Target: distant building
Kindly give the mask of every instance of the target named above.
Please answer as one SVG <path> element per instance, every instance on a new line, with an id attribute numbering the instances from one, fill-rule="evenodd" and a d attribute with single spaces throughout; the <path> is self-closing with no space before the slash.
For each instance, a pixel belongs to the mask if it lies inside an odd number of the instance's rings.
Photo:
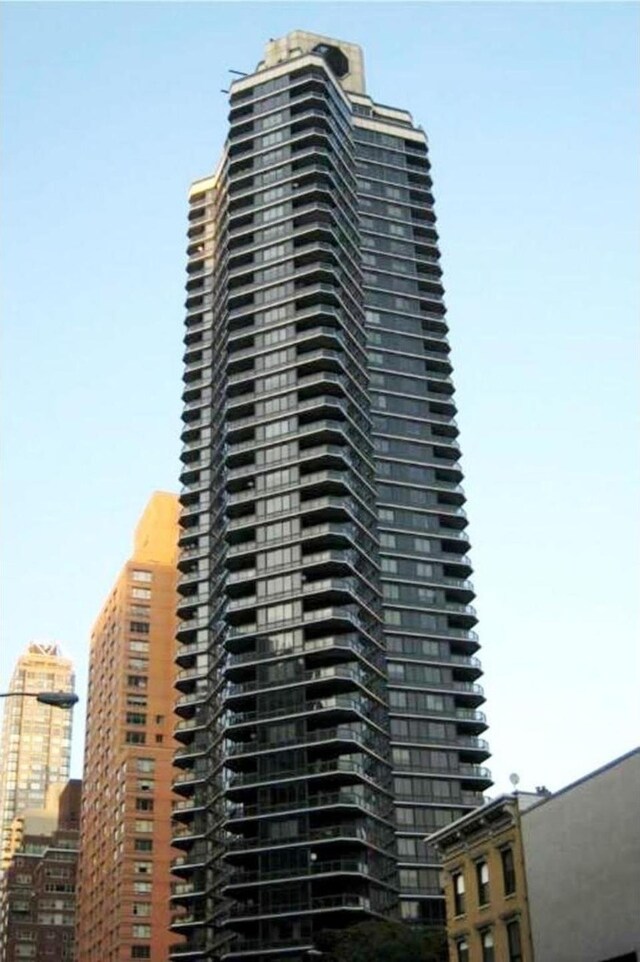
<path id="1" fill-rule="evenodd" d="M 0 958 L 5 962 L 33 959 L 37 962 L 70 962 L 76 958 L 74 947 L 75 905 L 75 882 L 78 848 L 81 782 L 73 779 L 56 791 L 50 792 L 44 809 L 25 813 L 14 821 L 14 849 L 3 878 L 0 902 Z"/>
<path id="2" fill-rule="evenodd" d="M 504 795 L 429 836 L 428 842 L 441 852 L 452 962 L 636 962 L 640 956 L 640 749 L 635 750 L 556 793 Z"/>
<path id="3" fill-rule="evenodd" d="M 69 776 L 72 722 L 72 712 L 39 703 L 35 698 L 9 697 L 5 699 L 0 756 L 0 827 L 2 838 L 1 869 L 7 868 L 11 844 L 12 824 L 16 816 L 27 809 L 36 809 L 44 807 L 46 794 L 50 785 L 67 780 Z M 62 656 L 59 645 L 33 642 L 18 660 L 9 687 L 10 693 L 53 691 L 74 691 L 74 677 L 72 661 Z"/>
<path id="4" fill-rule="evenodd" d="M 134 552 L 121 573 L 100 614 L 92 632 L 88 692 L 78 900 L 78 958 L 84 962 L 117 962 L 142 959 L 164 962 L 169 956 L 169 935 L 170 859 L 173 853 L 170 844 L 172 757 L 175 745 L 172 737 L 175 670 L 173 661 L 176 620 L 176 556 L 178 501 L 172 494 L 154 493 L 136 530 Z"/>
<path id="5" fill-rule="evenodd" d="M 15 817 L 11 824 L 11 830 L 8 857 L 10 861 L 14 854 L 22 847 L 25 836 L 49 836 L 58 828 L 60 796 L 68 783 L 57 783 L 50 786 L 46 792 L 44 807 L 36 809 L 26 809 Z"/>

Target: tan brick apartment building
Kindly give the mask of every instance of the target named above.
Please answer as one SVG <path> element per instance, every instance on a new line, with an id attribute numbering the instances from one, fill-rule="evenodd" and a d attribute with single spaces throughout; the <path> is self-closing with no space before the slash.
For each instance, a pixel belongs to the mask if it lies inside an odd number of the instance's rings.
<path id="1" fill-rule="evenodd" d="M 140 958 L 163 962 L 168 958 L 169 942 L 177 939 L 169 933 L 170 860 L 175 853 L 170 846 L 172 758 L 173 752 L 174 651 L 176 598 L 177 499 L 169 493 L 154 493 L 137 528 L 133 555 L 124 567 L 95 624 L 91 638 L 78 894 L 78 958 L 85 962 L 122 962 Z"/>

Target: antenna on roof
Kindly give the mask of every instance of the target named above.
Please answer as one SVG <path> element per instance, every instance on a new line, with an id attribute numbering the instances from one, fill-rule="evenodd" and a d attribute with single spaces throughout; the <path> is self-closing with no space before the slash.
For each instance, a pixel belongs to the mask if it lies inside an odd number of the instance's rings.
<path id="1" fill-rule="evenodd" d="M 236 75 L 242 76 L 246 76 L 249 74 L 246 72 L 240 71 L 229 68 L 228 67 L 228 72 L 229 72 Z"/>
<path id="2" fill-rule="evenodd" d="M 509 780 L 514 789 L 515 790 L 520 782 L 520 777 L 517 773 L 513 773 L 509 775 Z"/>

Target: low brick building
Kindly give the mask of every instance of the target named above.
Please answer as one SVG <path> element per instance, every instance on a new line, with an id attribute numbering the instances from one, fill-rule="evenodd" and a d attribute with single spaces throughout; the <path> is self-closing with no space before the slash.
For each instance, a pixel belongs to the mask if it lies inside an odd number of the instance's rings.
<path id="1" fill-rule="evenodd" d="M 78 850 L 81 781 L 72 779 L 59 794 L 56 820 L 48 832 L 42 832 L 43 812 L 25 813 L 21 818 L 22 828 L 15 833 L 16 845 L 2 882 L 2 962 L 17 962 L 30 959 L 40 962 L 67 962 L 74 959 L 75 891 Z M 30 820 L 37 830 L 30 829 Z"/>
<path id="2" fill-rule="evenodd" d="M 530 806 L 540 801 L 541 796 L 519 793 L 512 796 L 503 796 L 469 814 L 429 837 L 429 842 L 437 846 L 443 858 L 443 878 L 448 922 L 447 927 L 452 962 L 533 962 L 527 894 L 527 883 L 521 835 L 521 814 Z"/>
<path id="3" fill-rule="evenodd" d="M 498 798 L 428 836 L 428 843 L 437 847 L 442 859 L 442 880 L 447 906 L 447 926 L 452 962 L 637 962 L 640 958 L 640 914 L 638 910 L 640 887 L 640 749 L 635 749 L 554 794 L 541 790 L 538 794 L 518 793 Z"/>

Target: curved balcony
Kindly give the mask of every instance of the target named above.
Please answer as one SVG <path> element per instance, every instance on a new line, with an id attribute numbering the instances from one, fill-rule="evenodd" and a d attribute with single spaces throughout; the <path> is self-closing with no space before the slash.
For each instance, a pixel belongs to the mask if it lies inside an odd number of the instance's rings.
<path id="1" fill-rule="evenodd" d="M 326 417 L 308 422 L 300 422 L 297 427 L 291 427 L 288 433 L 280 436 L 279 441 L 283 443 L 294 438 L 298 440 L 303 449 L 310 446 L 310 442 L 321 443 L 333 443 L 338 445 L 351 442 L 355 447 L 359 444 L 358 429 L 350 423 L 349 419 Z M 257 450 L 269 447 L 269 438 L 251 438 L 246 440 L 230 443 L 227 448 L 225 456 L 227 465 L 229 469 L 252 462 Z"/>
<path id="2" fill-rule="evenodd" d="M 254 679 L 248 681 L 227 683 L 224 693 L 224 700 L 227 705 L 237 699 L 251 697 L 258 693 L 279 688 L 290 688 L 302 685 L 312 686 L 312 691 L 321 690 L 330 685 L 332 691 L 352 689 L 355 684 L 373 697 L 383 697 L 379 677 L 372 674 L 368 674 L 356 667 L 349 667 L 342 665 L 334 665 L 315 669 L 307 669 L 297 676 L 263 681 Z"/>
<path id="3" fill-rule="evenodd" d="M 172 802 L 172 819 L 189 821 L 199 813 L 206 811 L 208 807 L 208 801 L 197 793 L 195 793 L 189 797 Z"/>
<path id="4" fill-rule="evenodd" d="M 179 477 L 182 485 L 185 486 L 196 481 L 203 470 L 203 465 L 197 461 L 193 463 L 186 461 L 181 465 Z"/>
<path id="5" fill-rule="evenodd" d="M 482 800 L 477 791 L 464 791 L 460 790 L 451 794 L 445 802 L 450 805 L 472 806 L 477 807 Z M 403 794 L 399 792 L 396 796 L 396 802 L 399 804 L 415 803 L 435 804 L 442 803 L 442 799 L 433 794 L 422 796 L 418 800 L 413 793 Z"/>
<path id="6" fill-rule="evenodd" d="M 343 577 L 341 578 L 326 578 L 314 580 L 304 580 L 296 587 L 284 592 L 267 595 L 246 594 L 235 597 L 227 601 L 226 608 L 226 613 L 231 614 L 274 604 L 280 601 L 311 598 L 320 601 L 343 603 L 356 602 L 364 607 L 376 600 L 374 593 L 355 577 Z"/>
<path id="7" fill-rule="evenodd" d="M 197 910 L 174 916 L 170 924 L 170 929 L 177 934 L 182 933 L 188 935 L 190 930 L 196 928 L 200 928 L 208 921 L 207 916 L 203 906 Z"/>
<path id="8" fill-rule="evenodd" d="M 405 680 L 400 678 L 394 678 L 390 683 L 393 688 L 400 688 L 404 690 L 424 691 L 443 692 L 454 695 L 456 704 L 461 703 L 459 708 L 472 707 L 477 707 L 485 702 L 484 690 L 481 685 L 468 681 L 459 681 L 454 679 L 438 681 Z M 438 659 L 429 659 L 430 663 Z M 393 658 L 398 656 L 390 656 Z"/>
<path id="9" fill-rule="evenodd" d="M 306 525 L 301 528 L 298 536 L 303 545 L 304 551 L 306 542 L 317 539 L 322 539 L 320 545 L 312 545 L 315 553 L 322 549 L 327 550 L 331 548 L 345 548 L 355 550 L 356 546 L 362 550 L 362 546 L 357 543 L 362 534 L 354 523 L 338 523 L 334 521 L 323 521 Z"/>
<path id="10" fill-rule="evenodd" d="M 462 785 L 472 789 L 476 793 L 485 791 L 493 785 L 493 780 L 491 770 L 485 766 L 461 763 L 457 773 L 454 773 L 456 778 L 459 777 Z"/>
<path id="11" fill-rule="evenodd" d="M 196 763 L 192 769 L 186 769 L 175 774 L 174 773 L 172 785 L 174 793 L 187 794 L 195 790 L 195 786 L 203 784 L 209 779 L 211 772 L 208 764 L 200 766 Z"/>
<path id="12" fill-rule="evenodd" d="M 354 478 L 347 471 L 345 467 L 340 470 L 330 469 L 317 470 L 300 476 L 299 486 L 304 496 L 308 498 L 308 488 L 318 489 L 317 496 L 336 494 L 341 495 L 347 494 L 365 503 L 364 499 L 373 496 L 374 492 L 373 486 L 358 478 Z"/>
<path id="13" fill-rule="evenodd" d="M 206 676 L 207 672 L 206 668 L 200 667 L 186 668 L 178 672 L 175 678 L 174 686 L 178 691 L 187 693 L 193 690 L 198 681 L 206 681 Z"/>
<path id="14" fill-rule="evenodd" d="M 337 660 L 349 660 L 353 654 L 360 658 L 371 668 L 381 670 L 384 656 L 381 650 L 375 649 L 356 632 L 347 632 L 343 634 L 324 635 L 319 637 L 307 637 L 302 644 L 293 644 L 284 650 L 276 651 L 267 646 L 259 646 L 256 650 L 232 652 L 226 665 L 230 668 L 236 668 L 275 659 L 279 660 L 290 656 L 303 655 L 315 655 L 335 658 Z"/>
<path id="15" fill-rule="evenodd" d="M 476 709 L 460 708 L 456 708 L 453 716 L 457 724 L 461 730 L 466 731 L 470 730 L 479 733 L 487 729 L 486 714 Z"/>
<path id="16" fill-rule="evenodd" d="M 234 585 L 247 585 L 258 577 L 258 572 L 254 565 L 251 567 L 245 567 L 234 570 L 228 573 L 226 579 L 226 584 L 227 590 Z M 288 569 L 292 565 L 283 565 L 282 569 Z M 266 576 L 266 570 L 260 573 L 260 577 Z M 275 570 L 279 569 L 269 569 L 269 575 Z"/>
<path id="17" fill-rule="evenodd" d="M 317 467 L 341 467 L 345 464 L 353 468 L 354 472 L 361 478 L 365 469 L 373 476 L 372 472 L 365 461 L 356 455 L 354 449 L 347 445 L 341 436 L 338 443 L 327 442 L 305 447 L 299 450 L 297 455 L 287 457 L 279 461 L 272 462 L 268 465 L 257 466 L 254 462 L 245 465 L 231 466 L 227 472 L 227 481 L 232 484 L 246 478 L 254 482 L 257 473 L 264 473 L 281 466 L 291 466 L 298 464 L 303 468 L 311 464 L 317 464 Z"/>
<path id="18" fill-rule="evenodd" d="M 184 496 L 181 500 L 181 508 L 179 522 L 180 526 L 184 529 L 191 527 L 198 527 L 202 512 L 208 511 L 211 506 L 210 498 L 206 497 L 197 500 L 193 499 L 189 501 L 185 501 Z"/>
<path id="19" fill-rule="evenodd" d="M 380 763 L 370 756 L 351 753 L 308 762 L 302 772 L 300 768 L 280 769 L 276 772 L 260 773 L 253 771 L 235 771 L 229 777 L 224 789 L 226 795 L 232 800 L 236 791 L 239 795 L 264 785 L 312 779 L 331 784 L 345 784 L 362 783 L 381 787 Z M 391 791 L 386 789 L 383 786 L 382 791 Z"/>
<path id="20" fill-rule="evenodd" d="M 417 747 L 434 747 L 439 748 L 444 747 L 456 750 L 460 753 L 460 758 L 472 758 L 476 761 L 484 760 L 490 756 L 488 741 L 472 735 L 462 735 L 457 733 L 450 736 L 437 737 L 431 736 L 418 737 L 391 734 L 391 744 L 406 745 L 413 745 Z"/>
<path id="21" fill-rule="evenodd" d="M 206 884 L 204 880 L 196 884 L 192 881 L 179 883 L 177 882 L 172 883 L 170 898 L 171 903 L 176 904 L 180 904 L 183 900 L 189 902 L 193 899 L 202 898 L 206 893 Z"/>
<path id="22" fill-rule="evenodd" d="M 319 470 L 308 473 L 302 473 L 295 484 L 288 482 L 268 490 L 269 497 L 285 492 L 298 491 L 300 495 L 308 501 L 315 489 L 317 497 L 324 495 L 338 495 L 351 497 L 361 502 L 373 493 L 373 487 L 359 477 L 355 477 L 348 472 L 347 464 L 338 469 L 329 469 Z M 254 481 L 251 481 L 245 489 L 230 491 L 227 496 L 226 504 L 229 515 L 234 508 L 234 517 L 244 508 L 249 507 L 256 499 L 265 497 L 266 492 L 256 490 Z"/>
<path id="23" fill-rule="evenodd" d="M 392 810 L 391 800 L 383 796 L 378 801 L 372 792 L 367 796 L 359 792 L 340 791 L 331 793 L 317 793 L 297 802 L 293 802 L 253 805 L 242 803 L 232 807 L 227 814 L 224 825 L 231 831 L 239 831 L 239 825 L 271 815 L 279 815 L 293 813 L 314 813 L 316 809 L 331 815 L 333 809 L 348 808 L 356 808 L 375 818 L 380 818 L 387 821 L 391 818 Z"/>
<path id="24" fill-rule="evenodd" d="M 328 748 L 332 752 L 337 747 L 346 746 L 353 750 L 352 746 L 356 745 L 365 750 L 380 755 L 383 750 L 383 738 L 364 731 L 356 731 L 345 726 L 336 726 L 293 736 L 271 743 L 254 740 L 243 742 L 236 742 L 228 745 L 227 761 L 231 761 L 235 758 L 250 755 L 265 755 L 287 750 L 293 747 L 309 747 Z"/>
<path id="25" fill-rule="evenodd" d="M 428 764 L 428 766 L 421 766 L 419 772 L 413 769 L 409 766 L 397 765 L 394 769 L 396 774 L 404 774 L 409 776 L 417 774 L 423 775 L 432 775 L 436 777 L 450 777 L 462 780 L 474 780 L 491 781 L 492 776 L 489 768 L 473 763 L 466 763 L 460 762 L 456 768 L 441 766 L 434 764 Z"/>
<path id="26" fill-rule="evenodd" d="M 191 823 L 182 825 L 173 825 L 171 833 L 171 845 L 175 848 L 180 848 L 185 847 L 188 851 L 195 842 L 206 837 L 207 829 L 206 824 L 195 818 Z"/>
<path id="27" fill-rule="evenodd" d="M 260 636 L 266 635 L 284 628 L 289 629 L 299 628 L 306 626 L 309 630 L 309 640 L 311 641 L 310 629 L 319 629 L 330 632 L 346 626 L 347 630 L 354 630 L 368 639 L 372 645 L 378 647 L 378 640 L 371 635 L 377 628 L 377 622 L 372 618 L 362 614 L 358 605 L 331 605 L 325 607 L 301 612 L 288 618 L 262 625 L 252 622 L 233 624 L 228 627 L 225 640 L 225 646 L 230 653 L 234 653 L 240 648 L 246 649 L 249 642 Z M 335 638 L 341 637 L 336 633 Z M 244 652 L 250 656 L 251 652 Z"/>
<path id="28" fill-rule="evenodd" d="M 259 908 L 254 902 L 236 903 L 229 910 L 230 924 L 241 919 L 265 919 L 281 917 L 291 914 L 307 914 L 323 912 L 329 909 L 338 909 L 371 913 L 371 902 L 367 897 L 359 895 L 345 894 L 326 896 L 312 896 L 308 899 L 297 902 L 284 901 L 280 906 L 274 905 L 268 908 Z"/>
<path id="29" fill-rule="evenodd" d="M 210 646 L 208 641 L 196 641 L 189 643 L 181 643 L 178 647 L 175 659 L 178 665 L 185 667 L 193 667 L 193 663 L 199 655 L 208 655 L 210 650 Z"/>
<path id="30" fill-rule="evenodd" d="M 373 611 L 370 606 L 376 602 L 379 597 L 366 584 L 357 577 L 327 577 L 312 580 L 307 576 L 302 585 L 302 595 L 304 599 L 310 596 L 317 602 L 332 603 L 343 603 L 356 602 L 373 615 Z"/>
<path id="31" fill-rule="evenodd" d="M 190 874 L 197 868 L 204 868 L 209 860 L 209 856 L 206 847 L 196 843 L 188 853 L 174 857 L 171 861 L 171 870 L 175 875 Z"/>
<path id="32" fill-rule="evenodd" d="M 232 870 L 224 887 L 224 891 L 240 887 L 271 885 L 285 880 L 303 882 L 316 879 L 324 880 L 330 876 L 341 875 L 363 875 L 368 876 L 382 885 L 388 884 L 389 871 L 369 865 L 365 860 L 354 858 L 319 861 L 311 859 L 306 867 L 293 866 L 288 868 L 274 871 L 258 871 L 254 869 L 240 869 Z"/>
<path id="33" fill-rule="evenodd" d="M 179 766 L 183 763 L 190 763 L 203 756 L 207 755 L 211 749 L 210 738 L 201 739 L 195 738 L 192 743 L 175 749 L 173 756 L 174 765 Z"/>
<path id="34" fill-rule="evenodd" d="M 199 435 L 184 443 L 181 450 L 181 458 L 184 454 L 183 460 L 193 460 L 191 455 L 195 454 L 199 455 L 209 447 L 211 443 L 211 433 L 209 429 L 204 429 Z"/>
<path id="35" fill-rule="evenodd" d="M 207 951 L 210 943 L 209 937 L 207 931 L 199 927 L 185 942 L 173 943 L 170 947 L 170 958 L 173 960 L 193 960 L 193 962 L 199 962 Z"/>
<path id="36" fill-rule="evenodd" d="M 176 632 L 177 640 L 187 643 L 195 639 L 195 632 L 209 627 L 209 618 L 207 614 L 202 616 L 193 618 L 179 622 Z"/>
<path id="37" fill-rule="evenodd" d="M 174 729 L 174 738 L 181 742 L 185 743 L 191 740 L 196 732 L 207 729 L 210 721 L 204 715 L 196 714 L 183 719 L 177 723 Z"/>
<path id="38" fill-rule="evenodd" d="M 199 586 L 204 586 L 209 578 L 209 570 L 205 568 L 200 568 L 196 562 L 190 562 L 194 566 L 184 571 L 179 575 L 177 587 L 180 594 L 185 597 L 189 597 L 190 593 L 198 590 Z"/>
<path id="39" fill-rule="evenodd" d="M 208 528 L 200 525 L 197 530 L 189 529 L 183 529 L 179 534 L 179 553 L 178 566 L 179 570 L 184 571 L 186 566 L 202 559 L 209 559 L 211 551 L 211 543 Z"/>
<path id="40" fill-rule="evenodd" d="M 209 605 L 209 584 L 202 584 L 199 592 L 192 592 L 184 594 L 178 597 L 177 606 L 177 613 L 179 618 L 182 619 L 180 626 L 191 622 L 201 614 L 203 606 Z"/>
<path id="41" fill-rule="evenodd" d="M 236 541 L 228 544 L 227 553 L 226 552 L 227 558 L 233 558 L 240 557 L 247 554 L 254 554 L 257 549 L 257 543 L 254 537 L 249 537 L 240 541 Z"/>
<path id="42" fill-rule="evenodd" d="M 221 962 L 255 954 L 257 958 L 261 959 L 265 956 L 274 955 L 274 960 L 290 955 L 300 959 L 300 952 L 304 955 L 314 948 L 312 938 L 306 938 L 275 940 L 277 939 L 259 939 L 219 937 L 214 946 L 219 955 Z"/>
<path id="43" fill-rule="evenodd" d="M 248 726 L 254 727 L 257 723 L 268 720 L 285 719 L 292 719 L 297 716 L 310 716 L 324 718 L 328 716 L 343 715 L 347 717 L 353 714 L 375 721 L 374 716 L 376 711 L 380 712 L 382 707 L 371 699 L 363 697 L 354 697 L 347 695 L 333 694 L 328 697 L 318 697 L 314 700 L 286 707 L 281 707 L 265 711 L 257 711 L 229 712 L 227 721 L 226 734 L 230 735 L 232 730 Z"/>
<path id="44" fill-rule="evenodd" d="M 250 853 L 263 850 L 270 851 L 275 848 L 307 846 L 309 842 L 313 842 L 315 847 L 324 846 L 331 846 L 341 842 L 353 843 L 357 842 L 368 848 L 379 851 L 386 857 L 389 853 L 388 848 L 393 833 L 390 826 L 387 832 L 381 831 L 380 826 L 369 825 L 368 822 L 359 821 L 358 823 L 353 822 L 334 824 L 327 824 L 302 830 L 290 836 L 270 839 L 255 836 L 243 838 L 230 839 L 223 859 L 228 862 L 238 855 L 245 852 Z"/>
<path id="45" fill-rule="evenodd" d="M 452 653 L 448 659 L 454 667 L 455 665 L 455 671 L 469 675 L 473 674 L 473 677 L 479 677 L 482 673 L 482 665 L 481 660 L 477 657 Z"/>
<path id="46" fill-rule="evenodd" d="M 208 689 L 199 689 L 190 693 L 180 695 L 176 700 L 174 708 L 177 714 L 192 715 L 198 705 L 205 703 L 209 696 L 209 690 Z"/>

